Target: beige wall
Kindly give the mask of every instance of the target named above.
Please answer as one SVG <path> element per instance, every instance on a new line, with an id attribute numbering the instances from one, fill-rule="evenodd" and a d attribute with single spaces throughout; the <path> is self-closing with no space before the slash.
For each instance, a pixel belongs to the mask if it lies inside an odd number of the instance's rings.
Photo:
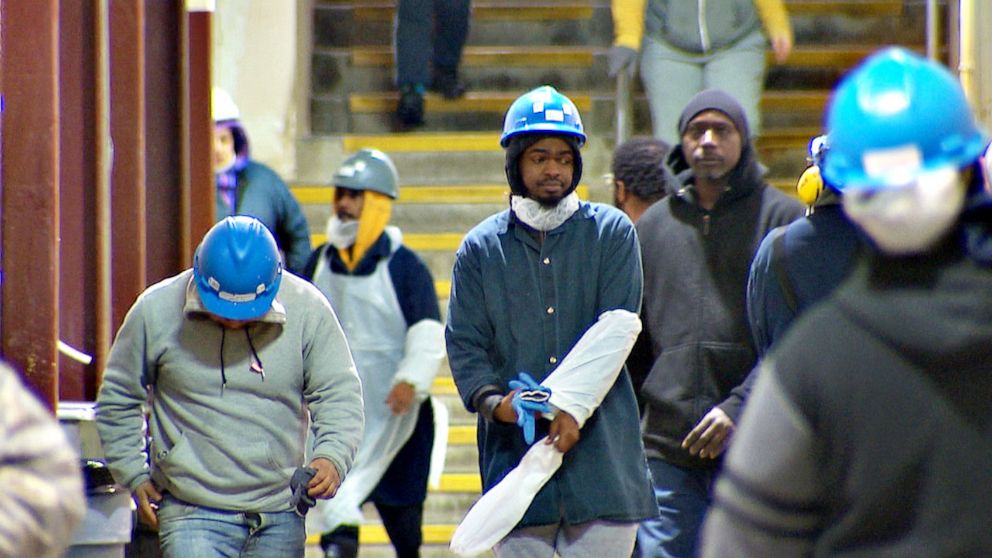
<path id="1" fill-rule="evenodd" d="M 298 123 L 305 121 L 305 115 L 299 113 L 298 108 L 306 105 L 297 102 L 301 92 L 307 90 L 306 72 L 299 72 L 297 60 L 308 60 L 310 56 L 300 54 L 301 47 L 308 50 L 310 41 L 309 28 L 311 0 L 216 0 L 212 30 L 213 52 L 212 78 L 214 84 L 227 90 L 238 105 L 250 140 L 253 158 L 270 165 L 286 179 L 291 180 L 296 176 L 295 143 L 299 134 Z"/>

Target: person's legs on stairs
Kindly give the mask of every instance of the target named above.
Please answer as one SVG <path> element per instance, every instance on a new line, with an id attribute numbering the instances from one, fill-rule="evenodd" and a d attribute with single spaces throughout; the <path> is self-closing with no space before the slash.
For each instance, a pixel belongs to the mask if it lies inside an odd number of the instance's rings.
<path id="1" fill-rule="evenodd" d="M 465 93 L 466 86 L 459 78 L 459 68 L 463 50 L 469 30 L 470 9 L 470 0 L 434 0 L 435 26 L 435 34 L 432 59 L 433 65 L 431 89 L 450 99 L 461 97 Z"/>
<path id="2" fill-rule="evenodd" d="M 423 124 L 424 104 L 423 97 L 425 85 L 430 77 L 429 64 L 432 50 L 434 21 L 432 0 L 398 0 L 396 11 L 394 42 L 394 52 L 396 67 L 396 82 L 400 93 L 400 97 L 396 113 L 400 123 L 406 126 L 417 126 Z"/>
<path id="3" fill-rule="evenodd" d="M 419 558 L 419 549 L 423 541 L 422 530 L 423 502 L 417 504 L 402 506 L 396 506 L 377 503 L 375 505 L 398 558 Z"/>

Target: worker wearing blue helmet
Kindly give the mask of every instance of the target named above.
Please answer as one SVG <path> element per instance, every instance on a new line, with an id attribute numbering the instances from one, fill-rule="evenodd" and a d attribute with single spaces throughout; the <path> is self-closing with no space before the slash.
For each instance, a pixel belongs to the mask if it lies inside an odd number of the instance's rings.
<path id="1" fill-rule="evenodd" d="M 193 267 L 144 290 L 129 311 L 112 346 L 97 401 L 97 424 L 107 462 L 117 482 L 132 491 L 140 521 L 157 530 L 164 557 L 194 557 L 209 549 L 213 556 L 237 557 L 250 545 L 265 555 L 303 558 L 305 545 L 304 514 L 315 498 L 331 498 L 352 464 L 363 429 L 361 386 L 342 330 L 325 297 L 308 282 L 284 271 L 277 244 L 265 225 L 253 217 L 237 216 L 224 218 L 207 232 L 194 255 Z M 315 438 L 311 461 L 303 461 L 308 424 Z M 150 411 L 146 423 L 144 407 L 150 399 Z"/>
<path id="2" fill-rule="evenodd" d="M 478 505 L 499 513 L 469 514 L 452 539 L 452 549 L 465 556 L 494 547 L 497 556 L 564 555 L 630 556 L 638 521 L 656 514 L 639 434 L 636 398 L 623 362 L 640 328 L 641 268 L 636 236 L 629 218 L 615 207 L 580 200 L 575 191 L 582 175 L 581 148 L 587 139 L 578 110 L 569 98 L 546 85 L 521 95 L 507 110 L 500 144 L 506 149 L 505 169 L 510 189 L 509 208 L 487 218 L 469 232 L 457 251 L 447 312 L 446 343 L 452 374 L 467 410 L 478 413 L 480 466 L 485 494 Z M 602 343 L 586 332 L 619 317 L 620 326 L 606 328 L 629 343 Z M 547 480 L 541 483 L 517 483 L 532 474 Z M 588 361 L 590 352 L 605 361 Z M 535 452 L 549 459 L 533 459 Z"/>
<path id="3" fill-rule="evenodd" d="M 846 77 L 835 90 L 826 117 L 830 147 L 823 162 L 824 179 L 842 191 L 843 210 L 868 239 L 869 249 L 857 259 L 847 279 L 824 301 L 801 316 L 765 359 L 716 488 L 715 504 L 704 529 L 703 556 L 992 556 L 992 482 L 990 425 L 992 413 L 992 205 L 980 162 L 989 137 L 978 127 L 958 79 L 940 64 L 896 47 L 872 55 Z"/>

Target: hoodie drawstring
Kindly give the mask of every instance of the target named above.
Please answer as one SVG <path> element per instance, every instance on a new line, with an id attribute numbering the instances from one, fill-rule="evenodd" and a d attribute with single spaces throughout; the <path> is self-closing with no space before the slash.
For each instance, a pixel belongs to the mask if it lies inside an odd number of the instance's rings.
<path id="1" fill-rule="evenodd" d="M 263 382 L 265 378 L 264 368 L 249 332 L 249 327 L 244 328 L 246 337 L 251 353 L 249 371 L 260 375 Z M 227 328 L 221 325 L 222 333 L 220 348 L 220 365 L 222 381 L 222 393 L 226 385 L 226 372 L 224 356 L 224 348 Z"/>

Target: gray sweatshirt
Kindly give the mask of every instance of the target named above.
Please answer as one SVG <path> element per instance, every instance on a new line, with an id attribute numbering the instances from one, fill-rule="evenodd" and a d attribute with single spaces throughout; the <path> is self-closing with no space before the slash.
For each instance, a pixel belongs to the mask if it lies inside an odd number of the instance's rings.
<path id="1" fill-rule="evenodd" d="M 343 332 L 326 298 L 308 282 L 286 272 L 272 308 L 256 322 L 242 329 L 227 329 L 207 318 L 189 270 L 146 289 L 128 312 L 113 344 L 98 397 L 97 424 L 107 461 L 117 481 L 132 490 L 150 477 L 159 489 L 189 503 L 228 510 L 266 512 L 290 510 L 289 480 L 295 468 L 304 464 L 308 409 L 315 438 L 313 457 L 325 457 L 334 463 L 342 479 L 352 464 L 364 428 L 361 386 Z M 145 401 L 150 401 L 149 431 L 151 440 L 147 448 L 143 434 Z M 254 350 L 265 373 L 254 371 L 250 365 Z"/>

